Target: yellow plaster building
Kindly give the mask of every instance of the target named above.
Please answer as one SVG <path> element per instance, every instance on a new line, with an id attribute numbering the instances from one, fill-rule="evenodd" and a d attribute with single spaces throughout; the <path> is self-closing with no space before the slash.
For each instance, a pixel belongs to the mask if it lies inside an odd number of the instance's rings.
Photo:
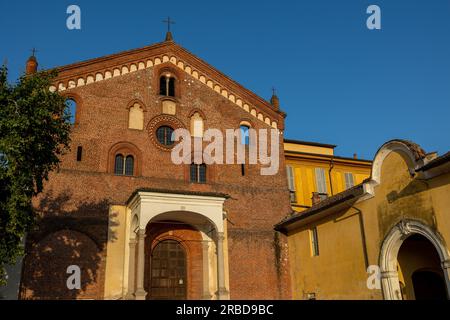
<path id="1" fill-rule="evenodd" d="M 402 140 L 393 140 L 386 143 L 378 150 L 372 164 L 370 178 L 351 188 L 320 201 L 312 207 L 288 217 L 274 227 L 288 236 L 292 291 L 294 299 L 447 299 L 450 295 L 450 257 L 448 244 L 450 240 L 450 152 L 439 157 L 434 153 L 427 153 L 417 144 Z"/>
<path id="2" fill-rule="evenodd" d="M 284 139 L 284 144 L 288 181 L 291 197 L 291 205 L 294 210 L 299 212 L 311 207 L 314 202 L 343 191 L 361 182 L 370 176 L 371 161 L 354 158 L 339 157 L 334 155 L 335 145 Z"/>

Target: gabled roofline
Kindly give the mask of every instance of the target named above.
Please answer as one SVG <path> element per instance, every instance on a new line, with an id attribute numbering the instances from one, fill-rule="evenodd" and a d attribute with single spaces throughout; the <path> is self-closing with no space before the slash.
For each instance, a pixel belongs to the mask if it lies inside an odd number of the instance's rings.
<path id="1" fill-rule="evenodd" d="M 78 62 L 53 68 L 51 70 L 57 70 L 59 74 L 56 81 L 69 80 L 75 76 L 69 73 L 78 69 L 84 69 L 78 74 L 94 73 L 99 69 L 106 69 L 107 67 L 103 66 L 100 68 L 88 68 L 109 60 L 118 60 L 115 65 L 120 64 L 125 64 L 130 62 L 127 57 L 133 55 L 137 55 L 148 52 L 153 56 L 160 54 L 173 54 L 177 55 L 184 60 L 195 69 L 203 70 L 206 74 L 220 83 L 224 88 L 238 93 L 239 97 L 249 102 L 255 107 L 260 109 L 272 118 L 276 118 L 279 125 L 281 118 L 286 118 L 286 113 L 281 110 L 276 110 L 269 102 L 252 91 L 246 88 L 199 57 L 172 41 L 166 41 L 143 47 L 120 52 Z M 283 127 L 278 127 L 283 130 Z"/>
<path id="2" fill-rule="evenodd" d="M 52 68 L 58 70 L 59 72 L 63 72 L 68 71 L 93 64 L 117 58 L 124 57 L 129 55 L 156 49 L 161 48 L 167 47 L 174 44 L 173 42 L 161 42 L 142 47 L 123 51 L 116 53 L 106 55 L 99 57 L 88 59 L 73 63 L 67 65 L 59 66 Z"/>

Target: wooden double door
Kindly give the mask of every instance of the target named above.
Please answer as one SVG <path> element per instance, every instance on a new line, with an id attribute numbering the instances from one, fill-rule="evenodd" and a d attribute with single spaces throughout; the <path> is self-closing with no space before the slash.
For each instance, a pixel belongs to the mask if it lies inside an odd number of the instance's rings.
<path id="1" fill-rule="evenodd" d="M 160 242 L 153 248 L 150 259 L 150 285 L 148 295 L 149 299 L 164 300 L 182 300 L 187 299 L 187 261 L 186 252 L 183 246 L 178 241 L 172 240 L 164 240 Z"/>

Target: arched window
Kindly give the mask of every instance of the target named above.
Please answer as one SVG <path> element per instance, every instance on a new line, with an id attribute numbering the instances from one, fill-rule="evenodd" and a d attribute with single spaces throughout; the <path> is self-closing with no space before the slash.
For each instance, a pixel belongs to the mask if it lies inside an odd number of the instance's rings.
<path id="1" fill-rule="evenodd" d="M 191 116 L 190 121 L 191 136 L 196 137 L 203 137 L 204 128 L 204 124 L 202 116 L 197 112 L 196 112 Z"/>
<path id="2" fill-rule="evenodd" d="M 175 78 L 169 74 L 165 74 L 160 77 L 160 95 L 164 96 L 175 97 Z"/>
<path id="3" fill-rule="evenodd" d="M 127 155 L 126 157 L 121 154 L 117 154 L 115 157 L 115 163 L 114 172 L 116 175 L 120 175 L 133 176 L 134 174 L 134 157 L 131 155 Z"/>
<path id="4" fill-rule="evenodd" d="M 132 107 L 129 108 L 128 128 L 131 129 L 143 130 L 144 124 L 144 112 L 142 106 L 138 103 L 134 103 Z"/>
<path id="5" fill-rule="evenodd" d="M 157 129 L 156 134 L 158 142 L 165 146 L 170 146 L 174 144 L 174 142 L 172 139 L 172 135 L 174 131 L 174 129 L 168 126 L 162 126 Z"/>
<path id="6" fill-rule="evenodd" d="M 198 164 L 192 163 L 190 167 L 190 182 L 193 183 L 206 183 L 206 165 L 204 164 Z"/>
<path id="7" fill-rule="evenodd" d="M 250 127 L 248 125 L 242 124 L 241 126 L 240 124 L 241 139 L 241 143 L 245 145 L 249 145 L 249 131 Z"/>
<path id="8" fill-rule="evenodd" d="M 114 173 L 117 175 L 123 175 L 124 165 L 124 158 L 122 154 L 117 154 L 115 157 L 115 166 Z"/>
<path id="9" fill-rule="evenodd" d="M 130 155 L 128 155 L 125 160 L 125 175 L 128 176 L 132 176 L 134 173 L 134 157 Z"/>
<path id="10" fill-rule="evenodd" d="M 65 110 L 65 115 L 68 115 L 68 122 L 73 125 L 75 122 L 75 120 L 77 105 L 76 101 L 72 98 L 68 98 L 65 102 L 66 107 Z"/>
<path id="11" fill-rule="evenodd" d="M 141 176 L 141 163 L 142 155 L 140 150 L 133 144 L 129 142 L 123 141 L 115 144 L 109 149 L 108 156 L 108 171 L 110 174 L 132 176 Z"/>

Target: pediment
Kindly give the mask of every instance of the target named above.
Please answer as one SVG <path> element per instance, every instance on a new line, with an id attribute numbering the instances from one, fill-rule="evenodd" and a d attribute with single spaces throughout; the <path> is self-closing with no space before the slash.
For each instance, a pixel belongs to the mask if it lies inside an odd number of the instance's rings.
<path id="1" fill-rule="evenodd" d="M 169 41 L 137 49 L 56 68 L 58 72 L 58 77 L 54 86 L 49 87 L 51 91 L 64 91 L 111 79 L 166 63 L 170 63 L 218 94 L 225 98 L 257 119 L 274 128 L 283 129 L 283 119 L 285 115 L 282 111 L 276 110 L 270 103 L 239 84 L 185 49 L 171 41 Z"/>

